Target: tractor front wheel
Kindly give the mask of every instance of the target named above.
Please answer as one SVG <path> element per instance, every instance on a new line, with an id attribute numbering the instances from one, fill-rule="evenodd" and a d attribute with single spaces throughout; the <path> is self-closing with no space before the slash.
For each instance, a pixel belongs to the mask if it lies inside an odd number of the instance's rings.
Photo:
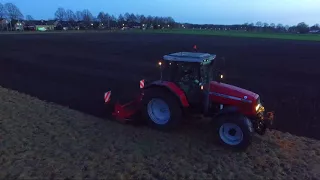
<path id="1" fill-rule="evenodd" d="M 180 124 L 182 117 L 182 112 L 181 107 L 179 103 L 176 99 L 171 93 L 161 89 L 156 88 L 158 89 L 151 89 L 147 90 L 144 92 L 144 96 L 142 100 L 142 114 L 147 121 L 150 126 L 157 129 L 162 130 L 171 130 L 178 126 Z"/>
<path id="2" fill-rule="evenodd" d="M 233 114 L 234 115 L 226 115 L 222 116 L 215 120 L 217 120 L 218 121 L 217 126 L 217 130 L 216 130 L 220 140 L 221 144 L 225 145 L 235 150 L 244 150 L 251 144 L 252 140 L 253 129 L 251 121 L 246 117 L 245 116 Z"/>

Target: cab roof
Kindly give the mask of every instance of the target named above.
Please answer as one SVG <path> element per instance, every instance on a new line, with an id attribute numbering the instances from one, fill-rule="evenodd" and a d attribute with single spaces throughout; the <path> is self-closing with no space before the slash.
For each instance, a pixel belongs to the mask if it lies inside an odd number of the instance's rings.
<path id="1" fill-rule="evenodd" d="M 190 62 L 199 62 L 210 61 L 214 59 L 215 59 L 216 55 L 207 53 L 191 52 L 178 52 L 170 54 L 164 56 L 163 59 L 167 61 L 173 61 Z"/>

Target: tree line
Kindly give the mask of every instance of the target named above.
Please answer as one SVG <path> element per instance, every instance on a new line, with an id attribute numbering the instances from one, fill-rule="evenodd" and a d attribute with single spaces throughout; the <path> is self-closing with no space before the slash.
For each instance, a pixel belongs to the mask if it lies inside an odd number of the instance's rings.
<path id="1" fill-rule="evenodd" d="M 174 27 L 175 21 L 172 17 L 168 17 L 148 16 L 137 14 L 130 13 L 120 14 L 117 18 L 116 16 L 100 11 L 96 17 L 92 15 L 92 13 L 87 9 L 80 11 L 73 12 L 73 11 L 69 9 L 65 10 L 64 8 L 58 8 L 54 15 L 55 19 L 61 21 L 83 21 L 89 23 L 96 21 L 106 23 L 110 26 L 120 25 L 121 26 L 127 26 L 144 25 L 142 24 L 149 25 L 157 25 L 164 26 L 166 25 L 170 27 L 170 26 Z"/>
<path id="2" fill-rule="evenodd" d="M 217 25 L 207 24 L 203 25 L 195 24 L 185 24 L 184 27 L 191 28 L 201 29 L 222 30 L 226 31 L 231 30 L 238 31 L 259 32 L 270 32 L 283 33 L 287 32 L 292 33 L 300 33 L 319 32 L 320 30 L 320 25 L 316 24 L 312 26 L 310 26 L 303 22 L 299 23 L 298 24 L 293 26 L 285 25 L 281 24 L 281 23 L 277 24 L 277 25 L 273 23 L 269 24 L 267 23 L 263 23 L 259 21 L 260 22 L 254 23 L 247 23 L 239 25 Z"/>
<path id="3" fill-rule="evenodd" d="M 105 23 L 109 27 L 121 27 L 126 26 L 130 27 L 135 26 L 143 26 L 150 27 L 151 25 L 155 28 L 161 27 L 202 29 L 221 30 L 227 31 L 228 30 L 244 31 L 261 32 L 279 32 L 302 33 L 307 33 L 311 31 L 320 31 L 320 26 L 317 24 L 310 26 L 303 22 L 293 26 L 291 26 L 280 24 L 269 23 L 264 23 L 260 21 L 256 23 L 247 23 L 239 25 L 228 25 L 200 24 L 177 23 L 172 17 L 144 16 L 146 15 L 129 13 L 121 14 L 117 17 L 116 17 L 105 12 L 99 12 L 97 16 L 95 16 L 87 9 L 80 11 L 75 12 L 69 9 L 65 9 L 61 7 L 56 10 L 54 14 L 54 19 L 61 21 L 78 22 L 80 21 L 89 24 L 93 22 L 98 22 Z M 0 19 L 7 19 L 11 21 L 14 20 L 25 20 L 30 21 L 35 19 L 30 15 L 24 16 L 20 10 L 16 5 L 12 3 L 0 4 Z"/>

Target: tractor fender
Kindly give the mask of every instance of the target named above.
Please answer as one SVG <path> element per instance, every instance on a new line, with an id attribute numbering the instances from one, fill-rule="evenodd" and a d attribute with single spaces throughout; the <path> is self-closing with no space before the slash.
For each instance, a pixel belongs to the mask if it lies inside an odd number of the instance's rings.
<path id="1" fill-rule="evenodd" d="M 212 118 L 211 124 L 214 126 L 216 126 L 219 122 L 217 120 L 224 116 L 232 115 L 240 113 L 239 112 L 239 111 L 237 107 L 233 106 L 227 106 L 229 107 L 225 107 L 217 112 Z"/>
<path id="2" fill-rule="evenodd" d="M 219 117 L 223 115 L 234 114 L 235 114 L 239 113 L 239 109 L 237 107 L 233 106 L 229 106 L 227 107 L 226 107 L 220 110 L 215 116 L 215 117 Z"/>
<path id="3" fill-rule="evenodd" d="M 189 104 L 187 98 L 185 94 L 176 84 L 172 82 L 164 81 L 158 80 L 160 81 L 155 81 L 147 85 L 143 88 L 144 90 L 157 87 L 164 88 L 167 90 L 168 90 L 176 96 L 180 102 L 182 107 L 187 108 L 185 107 L 189 107 Z"/>

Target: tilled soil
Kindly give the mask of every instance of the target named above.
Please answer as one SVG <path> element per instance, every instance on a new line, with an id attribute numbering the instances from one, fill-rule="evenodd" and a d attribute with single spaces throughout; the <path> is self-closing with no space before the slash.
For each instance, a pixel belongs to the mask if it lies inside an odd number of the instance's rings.
<path id="1" fill-rule="evenodd" d="M 263 137 L 255 137 L 253 144 L 246 152 L 233 152 L 221 146 L 217 145 L 212 135 L 212 129 L 198 121 L 187 125 L 177 132 L 165 133 L 154 130 L 144 126 L 136 127 L 98 118 L 58 105 L 42 101 L 36 98 L 3 88 L 0 88 L 0 174 L 0 179 L 127 179 L 236 179 L 240 180 L 257 179 L 283 179 L 287 180 L 294 179 L 298 180 L 319 179 L 320 175 L 320 141 L 276 131 L 269 132 Z"/>

